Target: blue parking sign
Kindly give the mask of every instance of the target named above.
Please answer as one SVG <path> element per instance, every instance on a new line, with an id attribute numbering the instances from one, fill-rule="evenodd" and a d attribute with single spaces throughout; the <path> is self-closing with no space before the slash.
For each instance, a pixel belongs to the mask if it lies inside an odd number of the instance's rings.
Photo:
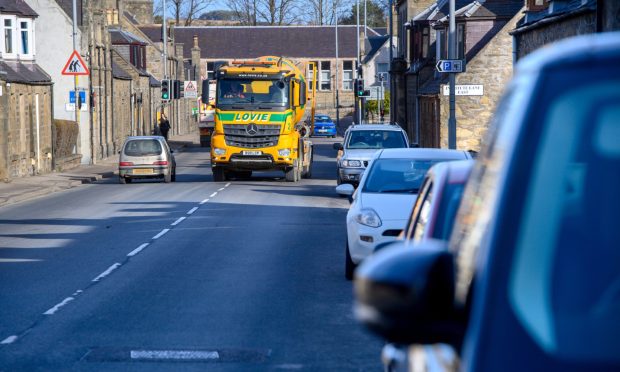
<path id="1" fill-rule="evenodd" d="M 452 62 L 450 61 L 444 61 L 443 66 L 443 70 L 446 71 L 451 71 L 452 69 Z"/>
<path id="2" fill-rule="evenodd" d="M 69 103 L 75 104 L 76 102 L 75 90 L 74 92 L 73 90 L 69 92 Z M 79 95 L 82 103 L 84 104 L 86 101 L 86 92 L 84 91 L 79 91 Z"/>

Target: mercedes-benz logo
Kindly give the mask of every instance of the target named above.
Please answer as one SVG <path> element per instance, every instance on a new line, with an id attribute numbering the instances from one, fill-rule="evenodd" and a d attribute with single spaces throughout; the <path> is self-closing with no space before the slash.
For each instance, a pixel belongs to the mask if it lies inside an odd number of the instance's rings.
<path id="1" fill-rule="evenodd" d="M 256 124 L 252 123 L 251 123 L 247 125 L 246 129 L 246 133 L 251 136 L 253 136 L 258 133 L 259 128 L 258 127 Z"/>

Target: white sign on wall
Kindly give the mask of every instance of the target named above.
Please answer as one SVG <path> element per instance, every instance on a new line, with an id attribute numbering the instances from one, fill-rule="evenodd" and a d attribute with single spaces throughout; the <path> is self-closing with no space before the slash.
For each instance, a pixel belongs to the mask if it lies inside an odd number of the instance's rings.
<path id="1" fill-rule="evenodd" d="M 460 96 L 484 96 L 484 90 L 483 85 L 455 85 L 455 95 Z M 450 93 L 449 85 L 442 85 L 442 94 L 447 97 Z"/>
<path id="2" fill-rule="evenodd" d="M 194 99 L 198 97 L 197 81 L 184 81 L 184 98 L 192 98 Z"/>

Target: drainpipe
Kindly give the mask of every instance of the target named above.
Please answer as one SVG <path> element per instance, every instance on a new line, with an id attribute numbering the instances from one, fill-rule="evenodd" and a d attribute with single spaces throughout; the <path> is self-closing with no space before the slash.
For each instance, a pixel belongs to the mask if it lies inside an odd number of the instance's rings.
<path id="1" fill-rule="evenodd" d="M 135 135 L 134 132 L 134 128 L 135 124 L 134 119 L 134 96 L 132 92 L 133 90 L 133 80 L 134 79 L 130 80 L 130 86 L 129 90 L 130 96 L 130 135 Z"/>
<path id="2" fill-rule="evenodd" d="M 512 56 L 513 72 L 514 74 L 514 66 L 516 65 L 518 58 L 518 44 L 517 40 L 516 35 L 512 35 Z"/>
<path id="3" fill-rule="evenodd" d="M 35 105 L 36 127 L 36 143 L 37 151 L 37 173 L 40 173 L 41 169 L 40 145 L 40 121 L 39 98 L 39 93 L 35 94 Z"/>

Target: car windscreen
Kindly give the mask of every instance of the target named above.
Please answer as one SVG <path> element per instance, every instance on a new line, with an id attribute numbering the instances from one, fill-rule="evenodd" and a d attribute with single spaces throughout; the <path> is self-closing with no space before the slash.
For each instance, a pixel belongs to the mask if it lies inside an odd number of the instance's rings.
<path id="1" fill-rule="evenodd" d="M 320 123 L 330 123 L 333 121 L 328 117 L 315 117 L 315 122 Z"/>
<path id="2" fill-rule="evenodd" d="M 152 156 L 161 154 L 162 150 L 162 147 L 159 141 L 154 139 L 146 139 L 142 140 L 131 140 L 126 143 L 124 150 L 124 154 L 128 156 Z"/>
<path id="3" fill-rule="evenodd" d="M 357 130 L 352 132 L 346 145 L 346 149 L 370 149 L 393 148 L 403 148 L 407 147 L 404 136 L 400 131 L 376 130 Z"/>
<path id="4" fill-rule="evenodd" d="M 387 193 L 418 193 L 425 175 L 431 166 L 444 160 L 430 159 L 378 159 L 373 161 L 362 190 L 364 192 Z"/>

